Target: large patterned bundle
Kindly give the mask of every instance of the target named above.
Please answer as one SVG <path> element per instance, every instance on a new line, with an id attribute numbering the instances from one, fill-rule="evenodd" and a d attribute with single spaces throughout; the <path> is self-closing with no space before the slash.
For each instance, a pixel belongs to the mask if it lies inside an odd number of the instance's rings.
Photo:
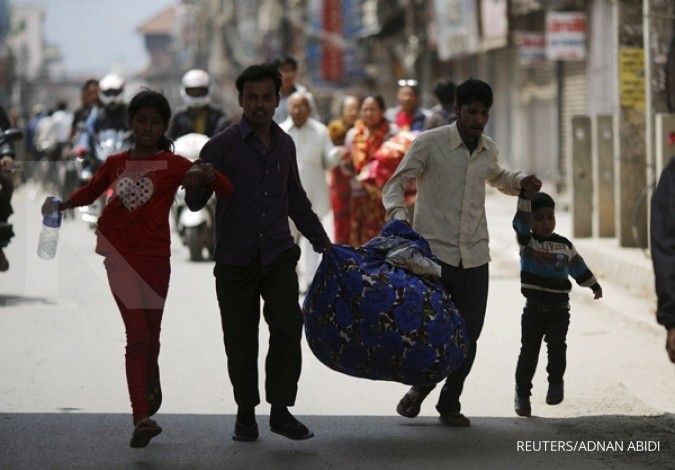
<path id="1" fill-rule="evenodd" d="M 459 367 L 465 359 L 468 342 L 464 321 L 437 278 L 421 277 L 404 268 L 397 267 L 386 261 L 388 254 L 407 253 L 409 258 L 426 261 L 433 259 L 428 243 L 411 229 L 401 222 L 391 222 L 382 231 L 380 235 L 358 249 L 342 245 L 335 246 L 324 257 L 304 301 L 305 330 L 308 343 L 316 357 L 329 367 L 345 374 L 371 379 L 396 381 L 408 384 L 432 384 L 443 380 L 449 372 Z"/>

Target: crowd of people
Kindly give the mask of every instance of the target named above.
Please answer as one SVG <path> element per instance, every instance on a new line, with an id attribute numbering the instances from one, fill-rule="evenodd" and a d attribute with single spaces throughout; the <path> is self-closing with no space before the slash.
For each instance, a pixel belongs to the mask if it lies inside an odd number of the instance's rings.
<path id="1" fill-rule="evenodd" d="M 522 318 L 522 346 L 516 370 L 514 410 L 521 416 L 531 415 L 530 394 L 542 338 L 549 346 L 547 403 L 556 404 L 563 400 L 567 326 L 569 322 L 569 275 L 600 298 L 603 290 L 570 241 L 555 232 L 554 199 L 540 191 L 542 182 L 534 175 L 507 171 L 499 165 L 496 143 L 484 133 L 494 99 L 490 85 L 473 77 L 456 86 L 449 80 L 438 82 L 433 90 L 439 104 L 429 111 L 421 106 L 417 80 L 398 80 L 397 106 L 388 107 L 380 94 L 349 95 L 342 98 L 338 115 L 326 125 L 319 120 L 313 95 L 296 81 L 298 63 L 290 56 L 273 63 L 249 66 L 235 80 L 241 119 L 231 119 L 211 104 L 209 75 L 200 69 L 187 72 L 181 82 L 185 107 L 173 114 L 163 94 L 144 89 L 126 105 L 122 99 L 125 81 L 115 74 L 82 86 L 82 106 L 69 118 L 61 105 L 50 115 L 58 150 L 38 146 L 44 125 L 38 108 L 26 131 L 26 147 L 38 160 L 72 144 L 72 153 L 81 156 L 92 151 L 95 136 L 102 127 L 119 127 L 130 132 L 129 148 L 108 157 L 85 184 L 66 195 L 62 203 L 48 198 L 42 207 L 43 215 L 89 204 L 112 186 L 114 192 L 98 221 L 96 251 L 103 256 L 111 291 L 126 328 L 126 372 L 133 417 L 132 447 L 145 447 L 162 429 L 153 418 L 162 401 L 158 358 L 162 315 L 170 278 L 168 213 L 178 186 L 185 186 L 188 208 L 198 210 L 216 193 L 214 275 L 229 374 L 238 408 L 233 435 L 236 441 L 253 441 L 259 437 L 255 408 L 261 401 L 258 386 L 258 332 L 261 305 L 271 333 L 265 369 L 266 400 L 271 404 L 270 430 L 294 440 L 310 439 L 314 433 L 288 411 L 295 403 L 300 372 L 303 317 L 297 298 L 309 287 L 322 255 L 335 243 L 359 247 L 377 235 L 388 219 L 404 221 L 427 240 L 442 268 L 441 281 L 466 322 L 470 343 L 465 363 L 446 378 L 436 406 L 443 424 L 450 426 L 470 426 L 470 419 L 461 412 L 460 395 L 475 358 L 486 311 L 490 262 L 485 205 L 485 183 L 519 199 L 513 224 L 521 255 L 521 286 L 526 302 Z M 173 153 L 172 140 L 191 131 L 211 136 L 195 163 Z M 671 265 L 657 269 L 657 288 L 670 299 L 660 303 L 661 319 L 670 330 L 668 348 L 673 358 Z M 417 384 L 405 393 L 395 410 L 404 417 L 414 418 L 434 386 Z M 651 233 L 666 237 L 673 231 L 657 225 Z M 334 230 L 328 234 L 324 225 L 332 215 Z M 673 254 L 670 241 L 655 245 Z"/>

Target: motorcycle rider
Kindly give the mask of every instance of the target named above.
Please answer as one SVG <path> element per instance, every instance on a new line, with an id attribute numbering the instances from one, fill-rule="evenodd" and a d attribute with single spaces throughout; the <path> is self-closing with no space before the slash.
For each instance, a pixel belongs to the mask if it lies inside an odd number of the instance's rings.
<path id="1" fill-rule="evenodd" d="M 102 78 L 99 83 L 99 98 L 102 105 L 93 107 L 86 121 L 86 130 L 81 135 L 74 152 L 76 156 L 83 156 L 94 148 L 93 140 L 98 133 L 102 130 L 111 129 L 125 131 L 129 129 L 127 121 L 127 107 L 124 101 L 124 94 L 125 80 L 117 74 L 111 73 Z"/>
<path id="2" fill-rule="evenodd" d="M 9 267 L 8 261 L 2 249 L 7 245 L 14 234 L 10 226 L 7 222 L 9 217 L 13 212 L 11 204 L 11 199 L 13 191 L 13 184 L 10 172 L 3 170 L 10 170 L 13 164 L 14 158 L 14 149 L 12 144 L 8 142 L 0 146 L 0 272 L 7 271 Z M 10 122 L 3 107 L 0 104 L 0 132 L 10 128 Z"/>
<path id="3" fill-rule="evenodd" d="M 170 125 L 168 134 L 172 141 L 183 135 L 191 133 L 203 134 L 210 137 L 223 130 L 231 124 L 227 116 L 220 110 L 211 105 L 210 84 L 211 80 L 209 75 L 206 71 L 199 69 L 192 69 L 185 73 L 182 78 L 181 95 L 186 106 L 176 111 Z"/>

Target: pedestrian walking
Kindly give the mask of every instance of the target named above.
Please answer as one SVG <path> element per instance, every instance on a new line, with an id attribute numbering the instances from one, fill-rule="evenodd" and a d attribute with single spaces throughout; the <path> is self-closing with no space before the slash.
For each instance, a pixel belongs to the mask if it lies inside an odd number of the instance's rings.
<path id="1" fill-rule="evenodd" d="M 169 285 L 170 269 L 170 246 L 169 213 L 177 188 L 183 183 L 188 189 L 197 186 L 208 186 L 215 189 L 218 194 L 226 195 L 233 191 L 229 180 L 206 165 L 195 166 L 189 177 L 185 176 L 193 162 L 172 153 L 172 143 L 165 135 L 172 112 L 165 97 L 157 92 L 147 90 L 135 95 L 128 108 L 128 115 L 133 133 L 133 147 L 128 151 L 110 156 L 87 185 L 75 191 L 66 201 L 57 204 L 49 197 L 42 206 L 43 214 L 90 204 L 106 191 L 111 191 L 111 196 L 98 221 L 96 252 L 105 257 L 104 263 L 111 291 L 121 313 L 126 332 L 126 374 L 133 415 L 134 429 L 130 443 L 131 447 L 145 447 L 162 429 L 151 417 L 159 410 L 162 399 L 158 361 L 161 320 Z"/>
<path id="2" fill-rule="evenodd" d="M 288 101 L 289 111 L 289 117 L 279 126 L 292 138 L 296 148 L 296 156 L 301 183 L 312 205 L 312 209 L 322 221 L 330 212 L 329 194 L 327 180 L 328 171 L 336 166 L 340 160 L 342 149 L 333 145 L 326 126 L 317 120 L 311 117 L 313 100 L 309 92 L 299 91 L 290 96 Z M 306 292 L 320 263 L 320 256 L 312 248 L 311 244 L 307 238 L 301 236 L 296 230 L 292 230 L 294 237 L 301 247 L 301 255 L 299 263 L 299 284 L 301 294 Z"/>
<path id="3" fill-rule="evenodd" d="M 233 436 L 233 440 L 252 441 L 259 437 L 254 408 L 261 402 L 258 387 L 258 332 L 260 317 L 260 298 L 264 300 L 263 315 L 269 326 L 270 338 L 266 364 L 265 388 L 267 401 L 271 404 L 270 423 L 271 431 L 293 439 L 308 439 L 314 434 L 288 411 L 295 403 L 301 367 L 301 340 L 303 317 L 298 302 L 298 282 L 295 270 L 301 251 L 292 238 L 288 220 L 289 216 L 317 252 L 322 252 L 331 244 L 301 184 L 294 141 L 273 121 L 274 110 L 279 106 L 281 79 L 278 67 L 271 65 L 253 65 L 244 70 L 236 80 L 239 103 L 243 112 L 241 120 L 213 138 L 204 146 L 200 158 L 231 177 L 236 190 L 230 197 L 217 197 L 216 221 L 215 278 L 229 372 L 238 409 Z M 186 202 L 193 211 L 206 204 L 211 192 L 207 190 L 187 190 Z"/>
<path id="4" fill-rule="evenodd" d="M 493 101 L 492 89 L 486 82 L 471 78 L 457 88 L 455 110 L 458 118 L 455 123 L 424 132 L 417 137 L 394 174 L 383 189 L 383 199 L 388 219 L 407 220 L 408 213 L 404 196 L 406 179 L 417 179 L 417 195 L 413 225 L 414 229 L 428 241 L 435 256 L 442 262 L 442 281 L 466 323 L 471 343 L 465 364 L 449 375 L 443 387 L 436 407 L 443 423 L 449 426 L 470 426 L 470 419 L 461 414 L 460 395 L 476 355 L 476 346 L 485 317 L 489 279 L 489 253 L 487 223 L 485 215 L 485 182 L 507 194 L 516 195 L 523 188 L 530 194 L 540 189 L 541 183 L 534 175 L 527 176 L 519 172 L 508 172 L 499 165 L 497 148 L 493 140 L 483 133 Z M 397 408 L 399 414 L 412 418 L 419 414 L 421 403 L 435 386 L 413 386 L 402 399 Z"/>
<path id="5" fill-rule="evenodd" d="M 455 107 L 455 83 L 450 79 L 439 81 L 434 87 L 433 92 L 440 103 L 432 108 L 428 117 L 425 123 L 425 130 L 431 129 L 445 125 L 450 125 L 456 120 Z"/>
<path id="6" fill-rule="evenodd" d="M 349 244 L 351 213 L 351 181 L 354 177 L 354 172 L 349 158 L 351 153 L 345 148 L 344 157 L 338 166 L 331 170 L 329 186 L 330 197 L 333 214 L 334 234 L 334 243 L 339 244 Z M 342 100 L 339 117 L 331 121 L 328 125 L 329 134 L 334 145 L 340 146 L 344 145 L 347 132 L 352 128 L 359 114 L 360 102 L 356 96 L 348 95 Z"/>
<path id="7" fill-rule="evenodd" d="M 274 64 L 280 71 L 282 79 L 282 83 L 280 91 L 280 102 L 274 113 L 274 121 L 279 125 L 288 118 L 288 100 L 293 93 L 300 91 L 307 91 L 307 88 L 297 82 L 298 64 L 297 60 L 289 54 L 275 59 Z"/>
<path id="8" fill-rule="evenodd" d="M 671 159 L 661 175 L 657 186 L 653 194 L 651 204 L 650 232 L 651 240 L 652 259 L 655 276 L 655 286 L 657 297 L 657 321 L 666 328 L 667 332 L 666 348 L 669 359 L 675 364 L 675 159 Z"/>
<path id="9" fill-rule="evenodd" d="M 520 250 L 521 280 L 521 291 L 526 300 L 521 321 L 521 348 L 515 375 L 516 381 L 514 408 L 518 416 L 531 416 L 530 398 L 533 378 L 537 365 L 542 338 L 546 341 L 548 353 L 548 390 L 546 398 L 547 405 L 555 405 L 561 403 L 564 397 L 564 374 L 566 367 L 566 339 L 570 318 L 569 293 L 571 289 L 570 276 L 580 285 L 592 289 L 595 299 L 602 298 L 602 289 L 595 277 L 569 240 L 555 232 L 555 202 L 548 194 L 540 192 L 529 198 L 521 191 L 513 224 Z"/>
<path id="10" fill-rule="evenodd" d="M 374 154 L 392 134 L 392 129 L 384 114 L 386 108 L 384 100 L 380 95 L 368 95 L 363 98 L 360 110 L 360 116 L 353 128 L 346 134 L 345 145 L 350 151 L 352 165 L 357 176 L 366 166 L 374 161 Z M 349 245 L 360 246 L 378 234 L 385 222 L 385 213 L 380 192 L 369 192 L 368 187 L 359 182 L 358 179 L 353 179 L 351 194 L 351 216 Z"/>
<path id="11" fill-rule="evenodd" d="M 386 110 L 385 116 L 388 121 L 394 125 L 401 131 L 420 131 L 424 130 L 426 121 L 429 115 L 429 111 L 419 105 L 419 85 L 416 79 L 402 79 L 397 82 L 399 87 L 397 94 L 398 105 Z"/>

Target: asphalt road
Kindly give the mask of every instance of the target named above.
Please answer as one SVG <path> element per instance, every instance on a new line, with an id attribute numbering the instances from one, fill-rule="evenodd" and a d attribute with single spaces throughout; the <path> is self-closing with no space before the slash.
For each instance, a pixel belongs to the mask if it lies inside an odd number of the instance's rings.
<path id="1" fill-rule="evenodd" d="M 543 350 L 533 392 L 533 418 L 516 418 L 512 406 L 515 364 L 519 348 L 520 314 L 524 302 L 519 292 L 517 254 L 509 222 L 516 199 L 490 194 L 488 208 L 493 258 L 488 313 L 475 364 L 462 398 L 463 412 L 473 419 L 471 429 L 451 429 L 439 425 L 434 407 L 436 392 L 424 403 L 420 419 L 410 420 L 395 415 L 395 405 L 406 389 L 405 385 L 356 379 L 332 371 L 317 361 L 306 347 L 297 404 L 294 410 L 316 433 L 315 439 L 294 443 L 267 431 L 268 404 L 258 408 L 261 437 L 257 443 L 236 443 L 230 439 L 236 410 L 226 370 L 211 263 L 189 263 L 186 249 L 174 238 L 172 253 L 172 278 L 163 324 L 161 357 L 164 403 L 157 419 L 165 430 L 143 451 L 128 448 L 132 428 L 124 372 L 124 334 L 122 322 L 109 292 L 101 258 L 93 253 L 94 233 L 79 221 L 67 221 L 62 228 L 57 258 L 47 263 L 34 254 L 40 227 L 39 204 L 44 196 L 25 186 L 16 194 L 14 222 L 17 236 L 7 251 L 12 268 L 0 276 L 0 468 L 292 468 L 488 468 L 559 467 L 568 468 L 675 468 L 675 370 L 663 351 L 664 331 L 653 322 L 653 301 L 622 291 L 601 279 L 606 296 L 595 302 L 589 290 L 575 289 L 572 294 L 572 321 L 569 335 L 565 401 L 554 408 L 545 404 L 546 382 Z M 569 222 L 564 214 L 558 214 L 562 234 Z M 261 346 L 267 343 L 267 329 L 261 325 Z"/>

